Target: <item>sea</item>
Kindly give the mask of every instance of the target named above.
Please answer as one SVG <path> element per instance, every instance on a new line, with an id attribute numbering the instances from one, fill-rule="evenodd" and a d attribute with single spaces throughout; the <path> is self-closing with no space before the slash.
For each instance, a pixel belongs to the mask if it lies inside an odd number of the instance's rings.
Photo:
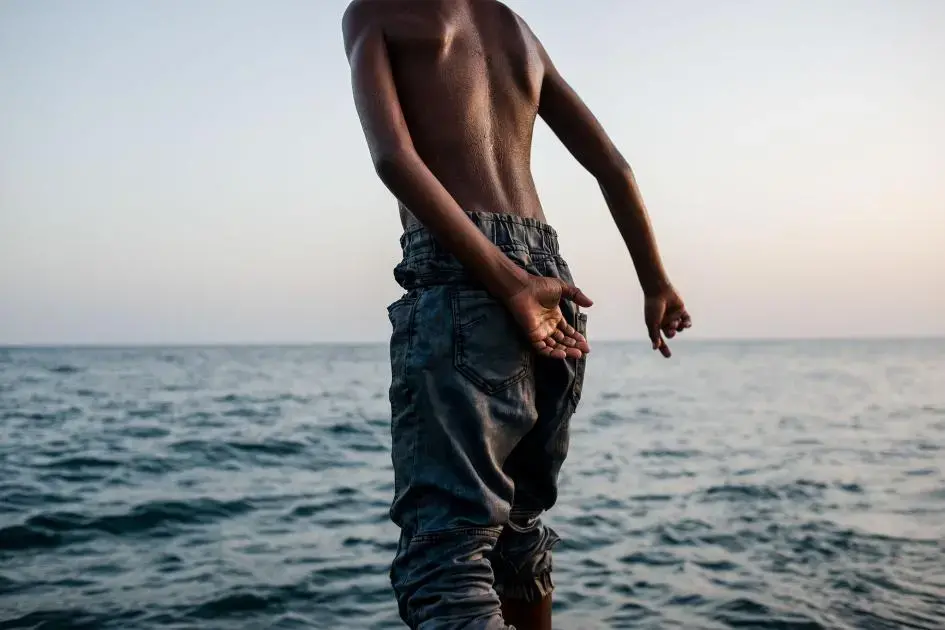
<path id="1" fill-rule="evenodd" d="M 402 627 L 387 576 L 398 533 L 387 517 L 392 494 L 387 351 L 385 345 L 292 347 L 0 348 L 0 629 L 393 629 Z M 589 360 L 583 399 L 572 424 L 571 452 L 561 474 L 559 504 L 544 517 L 563 539 L 555 554 L 554 627 L 563 630 L 627 628 L 943 629 L 945 616 L 945 339 L 756 342 L 682 341 L 667 362 L 642 343 L 596 343 Z"/>

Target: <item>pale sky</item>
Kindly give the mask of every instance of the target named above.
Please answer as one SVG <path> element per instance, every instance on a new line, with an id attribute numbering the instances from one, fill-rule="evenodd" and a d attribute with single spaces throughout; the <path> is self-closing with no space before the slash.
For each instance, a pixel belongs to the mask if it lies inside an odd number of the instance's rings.
<path id="1" fill-rule="evenodd" d="M 374 174 L 354 109 L 339 25 L 346 0 L 6 0 L 0 4 L 0 343 L 148 343 L 382 341 L 390 334 L 384 306 L 400 294 L 391 272 L 399 253 L 396 203 Z M 939 0 L 659 0 L 508 0 L 531 25 L 561 69 L 608 130 L 637 173 L 671 277 L 685 297 L 694 319 L 693 337 L 783 337 L 945 334 L 945 2 Z M 577 282 L 597 303 L 589 312 L 591 340 L 642 338 L 641 295 L 627 254 L 595 184 L 539 122 L 532 164 L 549 222 L 556 227 Z"/>

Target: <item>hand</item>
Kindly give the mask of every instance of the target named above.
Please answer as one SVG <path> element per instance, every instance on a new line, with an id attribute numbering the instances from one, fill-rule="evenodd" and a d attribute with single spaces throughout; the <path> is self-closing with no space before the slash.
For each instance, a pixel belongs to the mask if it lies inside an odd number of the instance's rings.
<path id="1" fill-rule="evenodd" d="M 667 358 L 671 357 L 671 352 L 663 337 L 671 339 L 692 325 L 691 319 L 680 296 L 673 289 L 669 288 L 654 296 L 645 297 L 644 312 L 646 325 L 653 350 L 659 350 L 663 356 Z"/>
<path id="2" fill-rule="evenodd" d="M 594 303 L 577 288 L 557 278 L 547 278 L 529 275 L 524 288 L 505 300 L 506 305 L 519 325 L 524 329 L 535 351 L 544 356 L 562 359 L 567 357 L 580 358 L 591 351 L 584 336 L 566 321 L 559 306 L 562 299 L 568 299 L 581 306 L 588 307 Z"/>

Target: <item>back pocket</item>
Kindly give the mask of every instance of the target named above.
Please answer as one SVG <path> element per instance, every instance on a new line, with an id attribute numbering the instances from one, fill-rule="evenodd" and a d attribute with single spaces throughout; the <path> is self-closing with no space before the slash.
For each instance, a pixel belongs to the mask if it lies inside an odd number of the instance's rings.
<path id="1" fill-rule="evenodd" d="M 451 305 L 454 330 L 454 366 L 460 373 L 486 393 L 496 393 L 520 381 L 527 376 L 531 362 L 531 352 L 523 334 L 507 309 L 484 290 L 455 290 L 451 297 Z"/>

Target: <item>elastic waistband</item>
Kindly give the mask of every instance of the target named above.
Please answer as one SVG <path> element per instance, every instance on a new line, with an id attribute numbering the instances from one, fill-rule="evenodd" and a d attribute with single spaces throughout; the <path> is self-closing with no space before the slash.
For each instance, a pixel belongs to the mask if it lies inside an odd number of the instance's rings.
<path id="1" fill-rule="evenodd" d="M 507 214 L 479 213 L 467 212 L 466 214 L 477 227 L 481 231 L 500 249 L 515 249 L 532 253 L 558 254 L 558 237 L 556 231 L 549 225 L 537 219 Z M 401 236 L 400 241 L 405 257 L 419 255 L 428 251 L 443 251 L 426 227 L 418 226 L 408 230 Z"/>
<path id="2" fill-rule="evenodd" d="M 549 257 L 559 257 L 558 235 L 551 226 L 537 219 L 505 214 L 466 212 L 467 216 L 487 238 L 514 261 L 524 267 L 536 260 Z M 405 231 L 400 239 L 404 258 L 394 271 L 395 279 L 406 289 L 424 285 L 469 282 L 469 276 L 457 259 L 438 243 L 426 227 L 418 226 Z"/>

